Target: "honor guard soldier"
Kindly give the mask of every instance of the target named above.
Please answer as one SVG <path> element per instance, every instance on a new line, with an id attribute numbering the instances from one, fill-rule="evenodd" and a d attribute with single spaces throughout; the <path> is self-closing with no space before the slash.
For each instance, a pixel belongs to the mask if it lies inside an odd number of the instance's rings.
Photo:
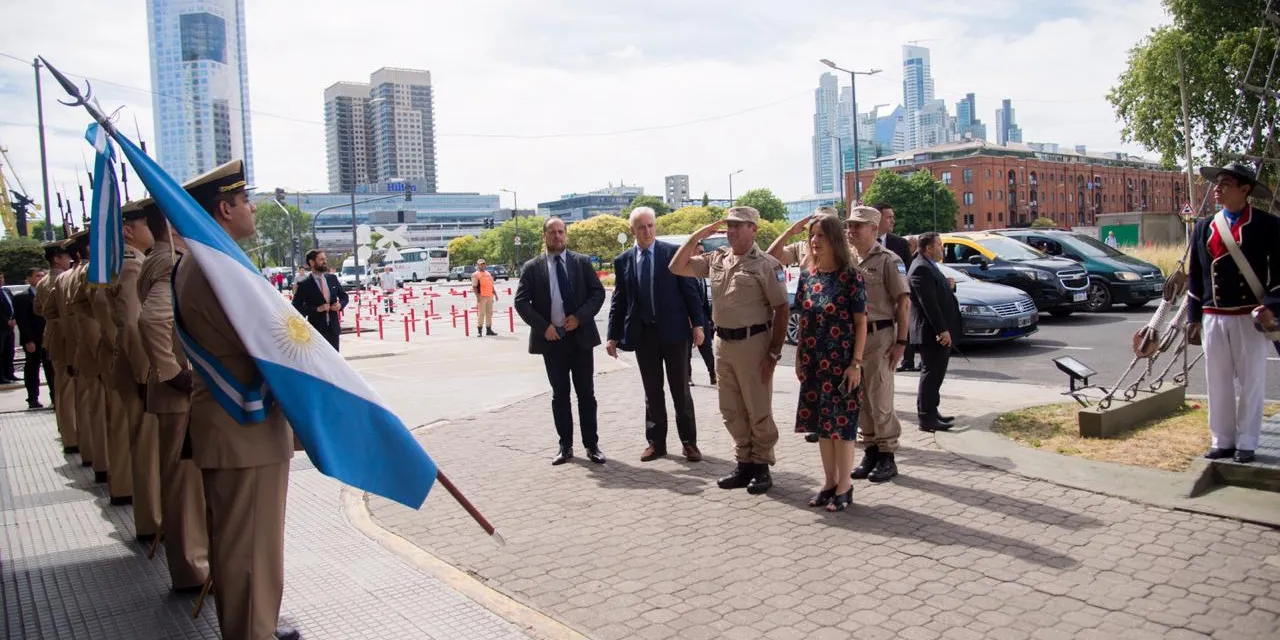
<path id="1" fill-rule="evenodd" d="M 71 256 L 59 240 L 44 244 L 45 257 L 51 270 L 37 285 L 33 307 L 35 312 L 46 320 L 42 343 L 54 367 L 53 380 L 48 380 L 64 454 L 81 453 L 76 422 L 74 380 L 67 370 L 68 363 L 64 338 L 65 329 L 61 315 L 60 293 L 56 284 L 60 275 L 66 272 L 71 266 Z"/>
<path id="2" fill-rule="evenodd" d="M 88 229 L 72 235 L 64 244 L 74 261 L 73 266 L 59 276 L 57 284 L 62 306 L 60 311 L 62 319 L 68 373 L 74 377 L 76 420 L 82 453 L 82 465 L 94 468 L 95 483 L 107 483 L 108 455 L 106 446 L 105 409 L 103 405 L 101 385 L 97 375 L 97 366 L 93 359 L 96 354 L 96 344 L 100 337 L 87 297 L 81 300 L 77 297 L 84 292 L 80 277 L 87 264 L 88 248 Z M 88 346 L 91 340 L 94 345 L 93 350 Z"/>
<path id="3" fill-rule="evenodd" d="M 139 296 L 139 281 L 145 254 L 153 246 L 153 239 L 146 222 L 147 210 L 155 206 L 148 200 L 126 204 L 122 209 L 124 249 L 120 270 L 108 290 L 116 332 L 116 346 L 109 394 L 119 409 L 127 428 L 127 440 L 130 450 L 133 485 L 133 512 L 136 538 L 142 542 L 150 542 L 158 532 L 162 513 L 160 491 L 159 445 L 155 417 L 143 411 L 149 362 L 142 346 L 139 322 L 141 307 Z"/>
<path id="4" fill-rule="evenodd" d="M 864 279 L 866 295 L 867 333 L 862 376 L 863 406 L 859 421 L 859 442 L 864 446 L 864 458 L 851 474 L 852 479 L 868 479 L 873 482 L 885 482 L 898 474 L 894 457 L 901 431 L 901 426 L 894 409 L 894 373 L 908 341 L 910 300 L 905 265 L 897 254 L 876 241 L 876 231 L 880 222 L 881 213 L 873 207 L 859 206 L 852 209 L 846 224 L 855 262 Z"/>
<path id="5" fill-rule="evenodd" d="M 154 206 L 146 210 L 146 222 L 155 241 L 152 250 L 142 263 L 138 286 L 141 306 L 139 321 L 141 342 L 149 367 L 146 380 L 146 412 L 157 422 L 163 540 L 173 592 L 183 594 L 198 594 L 209 575 L 209 542 L 206 521 L 206 507 L 201 472 L 193 460 L 181 458 L 191 400 L 192 375 L 173 323 L 171 277 L 176 259 L 186 253 L 182 238 L 172 232 L 162 212 Z"/>
<path id="6" fill-rule="evenodd" d="M 245 386 L 259 375 L 256 365 L 227 317 L 227 302 L 216 294 L 201 265 L 189 256 L 179 261 L 174 275 L 175 323 L 185 337 L 217 361 L 218 372 L 202 369 L 194 381 L 188 430 L 193 458 L 202 471 L 211 538 L 210 564 L 217 595 L 219 625 L 224 638 L 250 640 L 275 637 L 297 637 L 293 629 L 276 629 L 284 585 L 284 524 L 290 460 L 294 453 L 294 437 L 279 405 L 270 406 L 262 422 L 231 415 L 214 396 L 205 375 L 230 375 Z M 243 160 L 234 160 L 192 180 L 184 187 L 232 239 L 238 241 L 255 235 L 254 206 L 248 199 Z"/>
<path id="7" fill-rule="evenodd" d="M 693 234 L 672 258 L 669 270 L 676 275 L 711 279 L 713 321 L 716 327 L 715 347 L 719 397 L 722 418 L 735 443 L 736 471 L 717 482 L 724 490 L 746 487 L 751 494 L 763 494 L 773 485 L 769 468 L 775 461 L 774 447 L 778 439 L 778 431 L 772 415 L 772 380 L 785 336 L 789 307 L 782 264 L 758 247 L 755 239 L 760 214 L 752 207 L 732 207 L 727 214 L 727 218 L 705 226 Z M 729 245 L 708 253 L 694 255 L 697 243 L 726 227 Z"/>
<path id="8" fill-rule="evenodd" d="M 101 390 L 102 404 L 106 435 L 108 465 L 109 469 L 108 486 L 112 505 L 132 505 L 133 482 L 132 457 L 127 411 L 115 391 L 114 371 L 117 331 L 110 283 L 100 284 L 89 282 L 89 260 L 85 259 L 85 266 L 80 273 L 80 283 L 100 335 L 96 348 L 89 351 L 98 369 L 98 379 Z M 110 256 L 100 256 L 105 261 Z"/>
<path id="9" fill-rule="evenodd" d="M 1214 184 L 1214 194 L 1223 209 L 1215 215 L 1198 221 L 1191 235 L 1188 277 L 1188 342 L 1203 345 L 1207 383 L 1211 448 L 1205 456 L 1209 459 L 1233 459 L 1238 463 L 1253 463 L 1261 432 L 1268 354 L 1274 351 L 1270 337 L 1254 329 L 1253 312 L 1271 315 L 1262 304 L 1280 291 L 1280 219 L 1270 213 L 1252 209 L 1247 199 L 1272 200 L 1271 191 L 1258 181 L 1252 166 L 1234 161 L 1225 167 L 1202 167 L 1201 175 Z"/>

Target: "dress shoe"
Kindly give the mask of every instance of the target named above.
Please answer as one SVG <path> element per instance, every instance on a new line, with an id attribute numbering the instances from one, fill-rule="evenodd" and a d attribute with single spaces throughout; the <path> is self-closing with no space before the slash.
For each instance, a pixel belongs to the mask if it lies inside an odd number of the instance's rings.
<path id="1" fill-rule="evenodd" d="M 180 587 L 172 587 L 171 591 L 176 594 L 181 595 L 198 595 L 203 589 L 203 583 L 192 586 Z"/>
<path id="2" fill-rule="evenodd" d="M 298 629 L 289 625 L 283 624 L 277 628 L 274 634 L 274 638 L 278 640 L 300 640 L 302 637 Z"/>
<path id="3" fill-rule="evenodd" d="M 642 453 L 640 460 L 643 462 L 648 462 L 663 457 L 667 454 L 665 448 L 659 449 L 651 444 Z"/>
<path id="4" fill-rule="evenodd" d="M 78 454 L 80 450 L 78 446 L 69 446 L 63 448 L 63 454 Z"/>
<path id="5" fill-rule="evenodd" d="M 108 483 L 109 479 L 108 472 L 102 471 L 97 471 L 94 478 L 96 483 Z"/>
<path id="6" fill-rule="evenodd" d="M 855 480 L 865 479 L 871 474 L 872 470 L 876 467 L 879 454 L 878 445 L 867 446 L 864 452 L 864 456 L 859 465 L 855 468 L 851 474 L 851 478 Z"/>
<path id="7" fill-rule="evenodd" d="M 156 537 L 156 534 L 137 534 L 134 539 L 141 544 L 146 545 L 153 543 Z"/>
<path id="8" fill-rule="evenodd" d="M 816 432 L 808 432 L 805 437 L 806 442 L 811 443 L 817 443 L 820 439 L 820 435 Z"/>
<path id="9" fill-rule="evenodd" d="M 1214 460 L 1219 459 L 1232 458 L 1236 453 L 1235 448 L 1215 448 L 1210 449 L 1204 456 L 1204 458 Z"/>
<path id="10" fill-rule="evenodd" d="M 702 455 L 696 444 L 684 444 L 683 449 L 683 453 L 687 461 L 692 462 L 698 462 L 702 460 Z"/>
<path id="11" fill-rule="evenodd" d="M 115 506 L 125 506 L 132 505 L 132 496 L 118 496 L 110 498 L 110 505 Z"/>
<path id="12" fill-rule="evenodd" d="M 587 456 L 590 461 L 597 464 L 603 464 L 607 461 L 601 450 L 597 447 L 587 447 Z"/>
<path id="13" fill-rule="evenodd" d="M 1235 454 L 1233 460 L 1237 463 L 1250 463 L 1255 461 L 1255 451 L 1253 450 L 1238 449 Z"/>
<path id="14" fill-rule="evenodd" d="M 896 464 L 893 453 L 884 452 L 878 454 L 877 460 L 875 466 L 867 477 L 872 483 L 881 483 L 889 480 L 898 475 Z"/>
<path id="15" fill-rule="evenodd" d="M 937 418 L 940 422 L 947 423 L 953 423 L 955 419 L 955 416 L 946 416 L 938 415 Z"/>
<path id="16" fill-rule="evenodd" d="M 919 371 L 919 368 L 913 364 L 909 364 L 903 363 L 897 367 L 896 372 L 904 373 L 907 372 L 914 372 Z"/>
<path id="17" fill-rule="evenodd" d="M 747 486 L 748 493 L 755 495 L 761 495 L 768 491 L 773 485 L 768 463 L 757 463 L 754 475 Z"/>
<path id="18" fill-rule="evenodd" d="M 29 401 L 28 404 L 28 409 L 32 409 L 32 410 L 45 408 L 43 405 L 37 401 L 33 402 Z"/>
<path id="19" fill-rule="evenodd" d="M 941 421 L 935 416 L 919 416 L 919 426 L 920 430 L 925 432 L 946 431 L 952 428 L 955 425 Z"/>
<path id="20" fill-rule="evenodd" d="M 573 451 L 571 447 L 561 447 L 557 455 L 553 458 L 552 465 L 560 465 L 567 462 L 573 458 Z"/>
<path id="21" fill-rule="evenodd" d="M 738 462 L 735 470 L 732 474 L 718 479 L 717 484 L 721 489 L 737 489 L 747 487 L 753 478 L 755 470 L 753 464 L 744 462 Z"/>

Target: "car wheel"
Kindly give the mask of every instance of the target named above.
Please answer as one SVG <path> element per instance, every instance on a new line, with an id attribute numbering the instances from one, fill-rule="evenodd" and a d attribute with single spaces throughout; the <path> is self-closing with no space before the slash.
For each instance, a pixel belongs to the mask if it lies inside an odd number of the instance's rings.
<path id="1" fill-rule="evenodd" d="M 1056 310 L 1050 310 L 1050 315 L 1056 318 L 1063 318 L 1068 317 L 1074 313 L 1074 310 L 1068 309 L 1058 309 Z"/>
<path id="2" fill-rule="evenodd" d="M 1108 310 L 1112 304 L 1112 300 L 1111 295 L 1107 286 L 1100 282 L 1093 282 L 1089 284 L 1086 310 L 1092 312 L 1099 312 Z"/>
<path id="3" fill-rule="evenodd" d="M 1145 307 L 1149 301 L 1144 301 L 1140 302 L 1134 302 L 1126 303 L 1126 306 L 1131 309 L 1139 309 Z"/>
<path id="4" fill-rule="evenodd" d="M 785 340 L 787 344 L 794 345 L 798 344 L 798 336 L 800 316 L 799 312 L 792 311 L 789 316 Z"/>

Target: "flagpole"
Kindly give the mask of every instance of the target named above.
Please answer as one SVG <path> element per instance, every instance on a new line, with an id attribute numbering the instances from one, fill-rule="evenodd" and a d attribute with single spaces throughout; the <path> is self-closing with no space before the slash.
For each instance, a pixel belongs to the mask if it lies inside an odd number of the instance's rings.
<path id="1" fill-rule="evenodd" d="M 35 80 L 41 164 L 42 182 L 45 212 L 45 236 L 44 241 L 49 242 L 56 239 L 53 229 L 47 162 L 45 134 L 43 112 L 40 68 L 41 61 L 38 57 L 33 63 L 35 74 Z"/>
<path id="2" fill-rule="evenodd" d="M 478 510 L 447 477 L 437 466 L 437 479 L 451 495 L 492 538 L 501 546 L 505 546 L 505 540 Z"/>

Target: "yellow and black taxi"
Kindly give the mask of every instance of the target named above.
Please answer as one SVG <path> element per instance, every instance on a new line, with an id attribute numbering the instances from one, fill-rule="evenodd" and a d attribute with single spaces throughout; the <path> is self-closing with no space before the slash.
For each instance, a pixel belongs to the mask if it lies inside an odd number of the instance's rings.
<path id="1" fill-rule="evenodd" d="M 1061 317 L 1088 308 L 1089 274 L 1078 262 L 1049 256 L 1018 240 L 993 233 L 981 232 L 943 233 L 944 256 L 943 263 L 976 279 L 1014 287 L 1029 294 L 1039 311 Z"/>

